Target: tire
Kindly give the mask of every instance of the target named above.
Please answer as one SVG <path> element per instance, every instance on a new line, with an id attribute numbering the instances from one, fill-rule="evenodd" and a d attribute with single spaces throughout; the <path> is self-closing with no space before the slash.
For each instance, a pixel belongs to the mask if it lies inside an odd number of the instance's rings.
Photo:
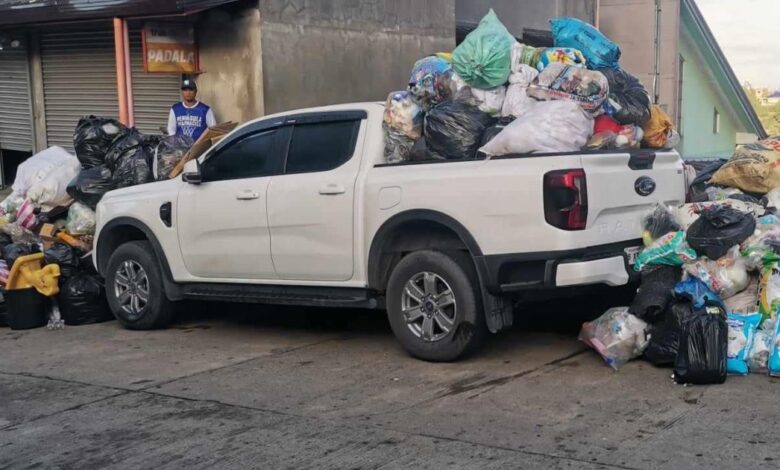
<path id="1" fill-rule="evenodd" d="M 174 305 L 166 296 L 163 285 L 163 280 L 158 259 L 151 244 L 146 241 L 133 241 L 124 244 L 117 248 L 110 258 L 106 269 L 106 294 L 109 305 L 116 319 L 123 327 L 133 330 L 145 330 L 163 328 L 169 325 L 174 315 Z M 126 289 L 122 286 L 135 283 L 135 287 L 131 289 L 129 294 L 122 296 L 120 292 Z M 134 294 L 140 296 L 137 304 L 128 303 L 128 297 Z M 142 273 L 134 278 L 131 272 Z M 145 286 L 146 300 L 142 301 Z M 133 269 L 128 271 L 128 266 L 133 266 Z M 144 276 L 146 281 L 141 281 Z"/>
<path id="2" fill-rule="evenodd" d="M 401 259 L 391 273 L 386 293 L 387 313 L 392 330 L 404 349 L 411 355 L 422 360 L 437 362 L 452 361 L 473 354 L 481 345 L 487 333 L 477 275 L 470 256 L 464 252 L 443 252 L 425 250 L 413 252 Z M 453 296 L 438 295 L 440 305 L 436 305 L 436 296 L 427 298 L 435 304 L 419 303 L 405 292 L 410 282 L 422 287 L 412 293 L 418 298 L 420 293 L 427 297 L 433 290 L 441 294 L 449 290 Z M 427 289 L 424 283 L 433 278 L 432 289 Z M 445 333 L 442 323 L 449 327 L 449 331 Z M 402 312 L 405 307 L 409 313 L 409 318 Z M 447 305 L 453 299 L 454 305 Z M 429 323 L 426 329 L 426 316 Z"/>

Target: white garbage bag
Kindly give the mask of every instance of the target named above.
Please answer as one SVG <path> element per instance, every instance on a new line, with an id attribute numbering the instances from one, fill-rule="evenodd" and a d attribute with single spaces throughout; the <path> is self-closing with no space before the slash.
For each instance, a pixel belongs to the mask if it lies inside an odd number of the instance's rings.
<path id="1" fill-rule="evenodd" d="M 63 165 L 69 165 L 74 159 L 78 165 L 78 161 L 75 157 L 62 148 L 57 146 L 52 146 L 32 156 L 20 164 L 17 169 L 17 173 L 12 187 L 14 193 L 22 197 L 26 197 L 30 188 L 43 180 L 56 169 Z"/>
<path id="2" fill-rule="evenodd" d="M 493 139 L 479 150 L 490 156 L 513 154 L 567 152 L 579 151 L 586 143 L 593 132 L 593 118 L 576 103 L 571 101 L 557 100 L 536 103 L 532 108 L 511 123 Z"/>
<path id="3" fill-rule="evenodd" d="M 481 89 L 474 87 L 470 87 L 457 73 L 453 73 L 451 85 L 453 97 L 463 88 L 469 87 L 470 91 L 475 103 L 480 110 L 494 117 L 500 116 L 507 92 L 507 88 L 503 85 L 487 89 Z"/>
<path id="4" fill-rule="evenodd" d="M 536 69 L 525 64 L 520 64 L 517 72 L 513 72 L 510 76 L 510 84 L 507 88 L 506 96 L 501 111 L 502 116 L 511 116 L 519 117 L 526 113 L 538 101 L 528 96 L 527 91 L 528 87 L 539 73 Z"/>
<path id="5" fill-rule="evenodd" d="M 60 165 L 54 168 L 44 179 L 33 184 L 27 192 L 27 197 L 35 206 L 39 207 L 45 212 L 50 210 L 58 206 L 64 206 L 71 202 L 72 198 L 67 194 L 66 190 L 68 185 L 81 171 L 81 164 L 75 156 L 69 155 L 67 159 L 63 159 Z"/>

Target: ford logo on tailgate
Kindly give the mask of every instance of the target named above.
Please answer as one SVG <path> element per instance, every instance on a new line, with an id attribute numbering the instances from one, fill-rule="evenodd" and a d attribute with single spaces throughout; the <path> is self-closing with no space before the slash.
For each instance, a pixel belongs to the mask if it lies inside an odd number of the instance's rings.
<path id="1" fill-rule="evenodd" d="M 656 188 L 656 183 L 651 177 L 644 176 L 637 179 L 634 186 L 636 193 L 642 196 L 648 196 L 654 192 Z"/>

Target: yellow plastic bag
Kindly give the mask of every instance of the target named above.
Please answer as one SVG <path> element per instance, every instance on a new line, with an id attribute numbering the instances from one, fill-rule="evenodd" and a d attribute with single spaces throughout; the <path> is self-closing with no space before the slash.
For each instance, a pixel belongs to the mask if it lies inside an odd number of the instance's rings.
<path id="1" fill-rule="evenodd" d="M 643 125 L 644 137 L 643 141 L 648 147 L 655 148 L 664 148 L 667 143 L 668 136 L 674 128 L 672 121 L 666 113 L 657 105 L 652 105 L 650 119 Z"/>
<path id="2" fill-rule="evenodd" d="M 763 140 L 753 144 L 745 145 L 737 149 L 733 157 L 712 176 L 710 183 L 731 187 L 735 187 L 747 192 L 758 193 L 765 193 L 780 186 L 780 138 L 775 137 Z"/>

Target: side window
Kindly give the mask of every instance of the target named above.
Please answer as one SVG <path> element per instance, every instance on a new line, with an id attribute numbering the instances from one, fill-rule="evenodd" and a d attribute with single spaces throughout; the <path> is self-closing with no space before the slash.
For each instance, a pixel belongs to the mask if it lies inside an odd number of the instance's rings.
<path id="1" fill-rule="evenodd" d="M 361 121 L 357 120 L 304 124 L 297 124 L 293 127 L 292 136 L 287 156 L 286 173 L 300 173 L 326 171 L 337 168 L 349 160 L 353 155 Z"/>
<path id="2" fill-rule="evenodd" d="M 203 175 L 204 181 L 216 181 L 268 176 L 278 173 L 282 156 L 277 145 L 280 130 L 275 129 L 243 137 L 220 150 L 206 161 L 203 166 Z"/>

